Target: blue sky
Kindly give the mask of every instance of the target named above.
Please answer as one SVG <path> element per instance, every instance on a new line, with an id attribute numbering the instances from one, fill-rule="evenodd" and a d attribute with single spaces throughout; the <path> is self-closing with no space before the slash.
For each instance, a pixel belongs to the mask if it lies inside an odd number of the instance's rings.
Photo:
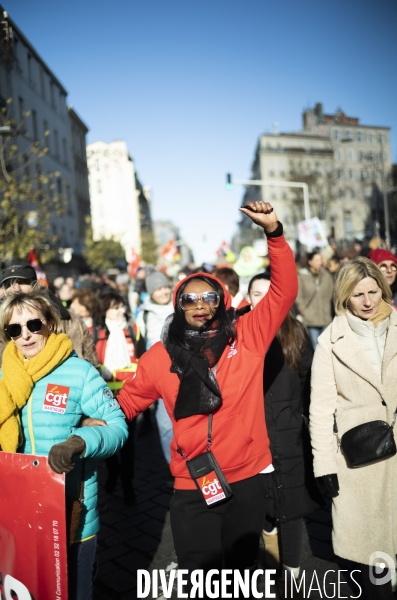
<path id="1" fill-rule="evenodd" d="M 215 259 L 215 250 L 223 240 L 229 241 L 236 228 L 243 189 L 237 186 L 231 193 L 225 190 L 225 172 L 232 172 L 235 178 L 248 178 L 258 135 L 272 131 L 272 123 L 277 120 L 280 131 L 300 130 L 302 109 L 322 101 L 325 112 L 334 112 L 339 105 L 348 115 L 360 117 L 362 124 L 391 126 L 392 161 L 397 163 L 397 89 L 396 68 L 397 46 L 397 2 L 393 0 L 306 0 L 195 0 L 67 0 L 3 0 L 3 5 L 69 92 L 68 99 L 89 127 L 88 141 L 124 139 L 134 159 L 141 182 L 153 188 L 153 218 L 172 220 L 193 249 L 197 262 Z"/>

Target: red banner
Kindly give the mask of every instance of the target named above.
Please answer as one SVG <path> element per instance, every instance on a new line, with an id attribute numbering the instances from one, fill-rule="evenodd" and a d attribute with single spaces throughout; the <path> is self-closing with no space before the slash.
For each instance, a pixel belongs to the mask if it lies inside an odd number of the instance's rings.
<path id="1" fill-rule="evenodd" d="M 12 600 L 16 597 L 20 600 L 67 600 L 67 572 L 64 475 L 59 475 L 53 472 L 48 465 L 46 457 L 0 452 L 0 599 Z"/>

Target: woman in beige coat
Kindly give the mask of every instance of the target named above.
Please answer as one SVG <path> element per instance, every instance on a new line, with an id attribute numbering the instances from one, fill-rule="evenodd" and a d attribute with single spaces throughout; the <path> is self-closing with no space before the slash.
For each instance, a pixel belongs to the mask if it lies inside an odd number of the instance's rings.
<path id="1" fill-rule="evenodd" d="M 336 317 L 319 338 L 312 367 L 312 388 L 310 414 L 310 427 L 314 461 L 314 474 L 333 499 L 333 548 L 338 556 L 360 563 L 356 568 L 361 569 L 364 590 L 371 600 L 392 600 L 391 572 L 386 569 L 376 581 L 374 571 L 366 566 L 382 563 L 393 569 L 397 550 L 397 455 L 358 469 L 349 467 L 343 454 L 338 448 L 338 438 L 353 427 L 374 420 L 384 420 L 391 425 L 397 405 L 397 313 L 390 308 L 391 292 L 384 275 L 373 262 L 362 256 L 340 266 L 337 274 L 334 293 Z M 334 433 L 334 414 L 338 434 Z M 389 557 L 375 553 L 386 553 Z"/>

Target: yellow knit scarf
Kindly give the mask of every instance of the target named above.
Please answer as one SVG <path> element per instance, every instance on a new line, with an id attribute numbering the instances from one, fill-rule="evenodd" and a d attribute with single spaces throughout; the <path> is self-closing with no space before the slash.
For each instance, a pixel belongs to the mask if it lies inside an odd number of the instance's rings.
<path id="1" fill-rule="evenodd" d="M 29 360 L 25 360 L 12 341 L 8 343 L 3 353 L 2 376 L 0 383 L 0 450 L 8 452 L 15 452 L 23 440 L 19 412 L 27 402 L 32 392 L 34 384 L 54 369 L 68 357 L 73 350 L 72 342 L 67 335 L 52 333 L 48 338 L 46 345 L 38 354 Z"/>
<path id="2" fill-rule="evenodd" d="M 372 322 L 375 328 L 376 328 L 379 323 L 387 318 L 391 314 L 393 309 L 392 308 L 389 304 L 382 299 L 377 313 L 373 316 L 368 319 L 368 321 Z"/>

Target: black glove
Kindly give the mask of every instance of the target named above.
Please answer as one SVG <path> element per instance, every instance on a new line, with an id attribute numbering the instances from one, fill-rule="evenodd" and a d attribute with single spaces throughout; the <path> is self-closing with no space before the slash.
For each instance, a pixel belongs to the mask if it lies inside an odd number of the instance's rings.
<path id="1" fill-rule="evenodd" d="M 319 483 L 321 488 L 331 496 L 332 499 L 339 495 L 339 487 L 338 478 L 337 474 L 329 474 L 331 475 L 326 475 L 318 477 L 317 479 Z"/>
<path id="2" fill-rule="evenodd" d="M 86 448 L 85 442 L 80 436 L 73 435 L 64 442 L 56 444 L 51 448 L 48 457 L 48 462 L 52 470 L 58 474 L 65 473 L 69 473 L 74 468 L 73 455 L 82 455 Z"/>

